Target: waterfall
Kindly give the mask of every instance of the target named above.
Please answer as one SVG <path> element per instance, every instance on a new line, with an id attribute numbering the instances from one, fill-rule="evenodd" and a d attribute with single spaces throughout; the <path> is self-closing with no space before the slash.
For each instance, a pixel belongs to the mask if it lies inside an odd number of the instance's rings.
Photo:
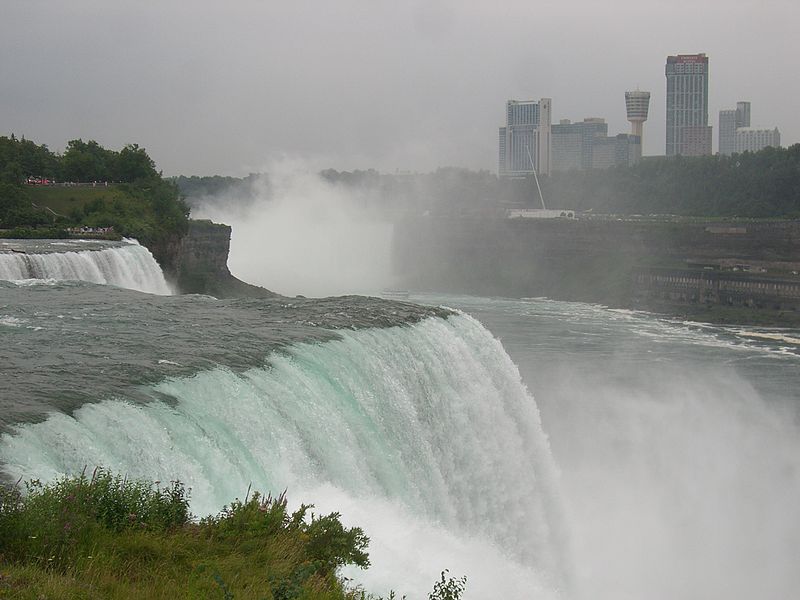
<path id="1" fill-rule="evenodd" d="M 344 519 L 363 526 L 372 539 L 373 566 L 366 574 L 347 573 L 363 579 L 376 593 L 392 588 L 421 598 L 441 569 L 469 573 L 469 598 L 526 598 L 538 590 L 537 598 L 557 598 L 567 561 L 556 469 L 535 403 L 499 341 L 470 316 L 459 315 L 448 318 L 429 318 L 413 326 L 345 331 L 334 341 L 295 344 L 271 355 L 262 367 L 236 372 L 220 366 L 185 377 L 168 379 L 149 388 L 153 401 L 143 404 L 121 396 L 87 404 L 71 414 L 53 413 L 41 423 L 17 425 L 0 439 L 0 456 L 6 476 L 48 480 L 98 464 L 131 476 L 166 481 L 178 478 L 191 488 L 193 512 L 201 515 L 215 512 L 236 497 L 243 497 L 249 486 L 278 493 L 287 488 L 292 501 L 315 502 L 319 510 L 341 510 Z"/>
<path id="2" fill-rule="evenodd" d="M 42 280 L 78 280 L 101 284 L 107 284 L 154 294 L 168 295 L 172 293 L 161 270 L 149 250 L 134 241 L 125 245 L 115 246 L 97 250 L 33 253 L 0 253 L 0 279 L 13 281 L 37 279 Z"/>

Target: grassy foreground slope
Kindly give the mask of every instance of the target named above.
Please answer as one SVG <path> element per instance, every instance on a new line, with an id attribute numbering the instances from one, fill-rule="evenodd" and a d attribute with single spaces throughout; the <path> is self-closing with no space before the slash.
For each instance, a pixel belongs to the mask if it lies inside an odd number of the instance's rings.
<path id="1" fill-rule="evenodd" d="M 174 482 L 164 487 L 140 481 L 129 481 L 101 470 L 90 476 L 67 478 L 46 486 L 34 481 L 27 484 L 24 493 L 17 486 L 3 491 L 0 497 L 0 598 L 264 598 L 278 600 L 315 598 L 332 600 L 363 597 L 357 590 L 347 591 L 335 573 L 344 564 L 370 565 L 366 549 L 369 541 L 360 528 L 345 528 L 336 513 L 320 517 L 309 513 L 311 506 L 301 506 L 295 513 L 287 510 L 286 498 L 248 494 L 244 501 L 235 500 L 218 515 L 197 521 L 189 514 L 187 493 L 181 483 Z"/>
<path id="2" fill-rule="evenodd" d="M 216 515 L 197 520 L 189 513 L 188 493 L 180 482 L 160 483 L 125 479 L 99 468 L 90 476 L 67 477 L 46 486 L 34 480 L 24 486 L 0 487 L 0 598 L 43 600 L 199 598 L 282 600 L 385 600 L 348 585 L 336 574 L 343 565 L 369 566 L 368 539 L 360 527 L 344 528 L 338 512 L 322 516 L 311 513 L 312 505 L 304 505 L 290 513 L 284 493 L 277 497 L 247 492 L 244 501 L 237 499 Z M 461 600 L 467 577 L 447 577 L 444 570 L 427 600 Z M 386 600 L 401 600 L 393 591 Z"/>

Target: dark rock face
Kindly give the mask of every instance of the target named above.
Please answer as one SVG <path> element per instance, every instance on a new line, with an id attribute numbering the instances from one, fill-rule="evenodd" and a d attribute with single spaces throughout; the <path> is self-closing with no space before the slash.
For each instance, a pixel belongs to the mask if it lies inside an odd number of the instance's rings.
<path id="1" fill-rule="evenodd" d="M 797 294 L 800 278 L 795 272 L 800 272 L 800 221 L 762 222 L 729 222 L 629 219 L 486 219 L 426 217 L 402 222 L 395 227 L 395 268 L 404 287 L 417 290 L 515 297 L 545 296 L 557 299 L 602 303 L 613 306 L 648 308 L 657 305 L 705 304 L 736 305 L 756 309 L 800 310 Z"/>
<path id="2" fill-rule="evenodd" d="M 232 297 L 271 297 L 277 295 L 267 289 L 248 284 L 234 277 L 230 272 L 227 265 L 230 246 L 231 226 L 204 220 L 191 220 L 186 235 L 180 239 L 151 250 L 162 267 L 168 280 L 172 281 L 181 293 L 209 294 L 219 298 Z"/>
<path id="3" fill-rule="evenodd" d="M 168 238 L 156 241 L 140 240 L 151 252 L 168 279 L 175 280 L 174 274 L 177 272 L 177 262 L 183 237 L 175 235 Z"/>

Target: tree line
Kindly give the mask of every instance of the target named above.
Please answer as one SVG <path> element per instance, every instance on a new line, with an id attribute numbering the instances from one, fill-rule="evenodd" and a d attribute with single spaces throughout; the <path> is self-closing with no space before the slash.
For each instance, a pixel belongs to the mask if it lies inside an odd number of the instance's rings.
<path id="1" fill-rule="evenodd" d="M 650 157 L 633 166 L 598 170 L 559 172 L 539 178 L 547 208 L 571 209 L 592 214 L 638 215 L 671 215 L 719 218 L 800 218 L 800 143 L 787 148 L 772 148 L 729 156 L 683 157 Z M 318 175 L 330 185 L 350 189 L 365 201 L 365 208 L 387 209 L 395 213 L 420 213 L 443 216 L 502 216 L 509 207 L 541 207 L 534 177 L 516 179 L 502 178 L 491 172 L 445 167 L 430 173 L 382 174 L 372 169 L 350 171 L 324 170 Z M 232 198 L 242 203 L 253 201 L 252 181 L 263 181 L 256 191 L 265 200 L 272 199 L 267 174 L 241 179 L 226 177 L 178 178 L 177 182 L 190 203 L 201 196 L 205 202 L 215 195 L 230 204 Z"/>
<path id="2" fill-rule="evenodd" d="M 144 149 L 135 144 L 128 144 L 118 151 L 104 148 L 94 140 L 85 142 L 81 139 L 70 140 L 63 154 L 54 153 L 45 144 L 39 145 L 24 138 L 18 139 L 13 134 L 8 137 L 4 136 L 0 137 L 0 181 L 9 184 L 21 184 L 30 176 L 37 176 L 57 181 L 80 182 L 90 182 L 107 181 L 131 183 L 143 179 L 151 179 L 159 176 L 154 163 Z"/>
<path id="3" fill-rule="evenodd" d="M 45 146 L 12 135 L 0 137 L 0 229 L 13 230 L 6 234 L 16 237 L 52 237 L 72 226 L 113 227 L 118 235 L 136 237 L 143 243 L 161 240 L 184 233 L 188 227 L 188 208 L 175 184 L 162 178 L 145 149 L 135 144 L 128 144 L 118 151 L 104 148 L 95 141 L 71 140 L 62 154 L 54 153 Z M 29 186 L 24 183 L 32 175 L 50 180 L 80 182 L 115 182 L 114 186 L 99 188 L 53 188 L 49 186 Z"/>
<path id="4" fill-rule="evenodd" d="M 555 207 L 614 214 L 666 214 L 707 217 L 780 218 L 800 218 L 800 143 L 787 148 L 766 148 L 758 152 L 746 152 L 730 156 L 678 157 L 646 158 L 634 166 L 582 172 L 557 173 L 541 179 L 544 196 Z M 532 182 L 526 182 L 525 192 L 533 193 Z"/>

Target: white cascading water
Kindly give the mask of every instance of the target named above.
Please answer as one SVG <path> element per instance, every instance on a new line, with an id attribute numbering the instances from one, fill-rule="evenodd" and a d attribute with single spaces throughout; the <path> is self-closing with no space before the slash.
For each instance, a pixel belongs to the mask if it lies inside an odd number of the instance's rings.
<path id="1" fill-rule="evenodd" d="M 319 512 L 341 511 L 345 522 L 362 526 L 371 538 L 372 567 L 366 572 L 347 572 L 374 592 L 385 593 L 392 588 L 413 597 L 424 597 L 442 569 L 469 576 L 467 598 L 557 598 L 566 578 L 567 547 L 555 468 L 535 403 L 499 341 L 471 317 L 460 315 L 448 319 L 430 318 L 412 326 L 342 332 L 340 340 L 295 345 L 270 355 L 267 365 L 237 374 L 221 367 L 161 383 L 153 388 L 154 396 L 174 401 L 135 405 L 121 398 L 85 405 L 70 416 L 56 412 L 43 422 L 18 426 L 0 439 L 0 455 L 8 477 L 49 479 L 101 465 L 129 476 L 166 481 L 178 477 L 192 489 L 192 508 L 198 514 L 211 514 L 252 487 L 277 493 L 287 488 L 291 502 L 315 502 Z"/>
<path id="2" fill-rule="evenodd" d="M 100 284 L 107 284 L 154 294 L 167 295 L 172 293 L 159 266 L 148 249 L 132 241 L 127 245 L 96 250 L 38 253 L 0 253 L 0 280 L 16 281 L 37 279 L 62 281 L 67 280 L 85 281 Z"/>

